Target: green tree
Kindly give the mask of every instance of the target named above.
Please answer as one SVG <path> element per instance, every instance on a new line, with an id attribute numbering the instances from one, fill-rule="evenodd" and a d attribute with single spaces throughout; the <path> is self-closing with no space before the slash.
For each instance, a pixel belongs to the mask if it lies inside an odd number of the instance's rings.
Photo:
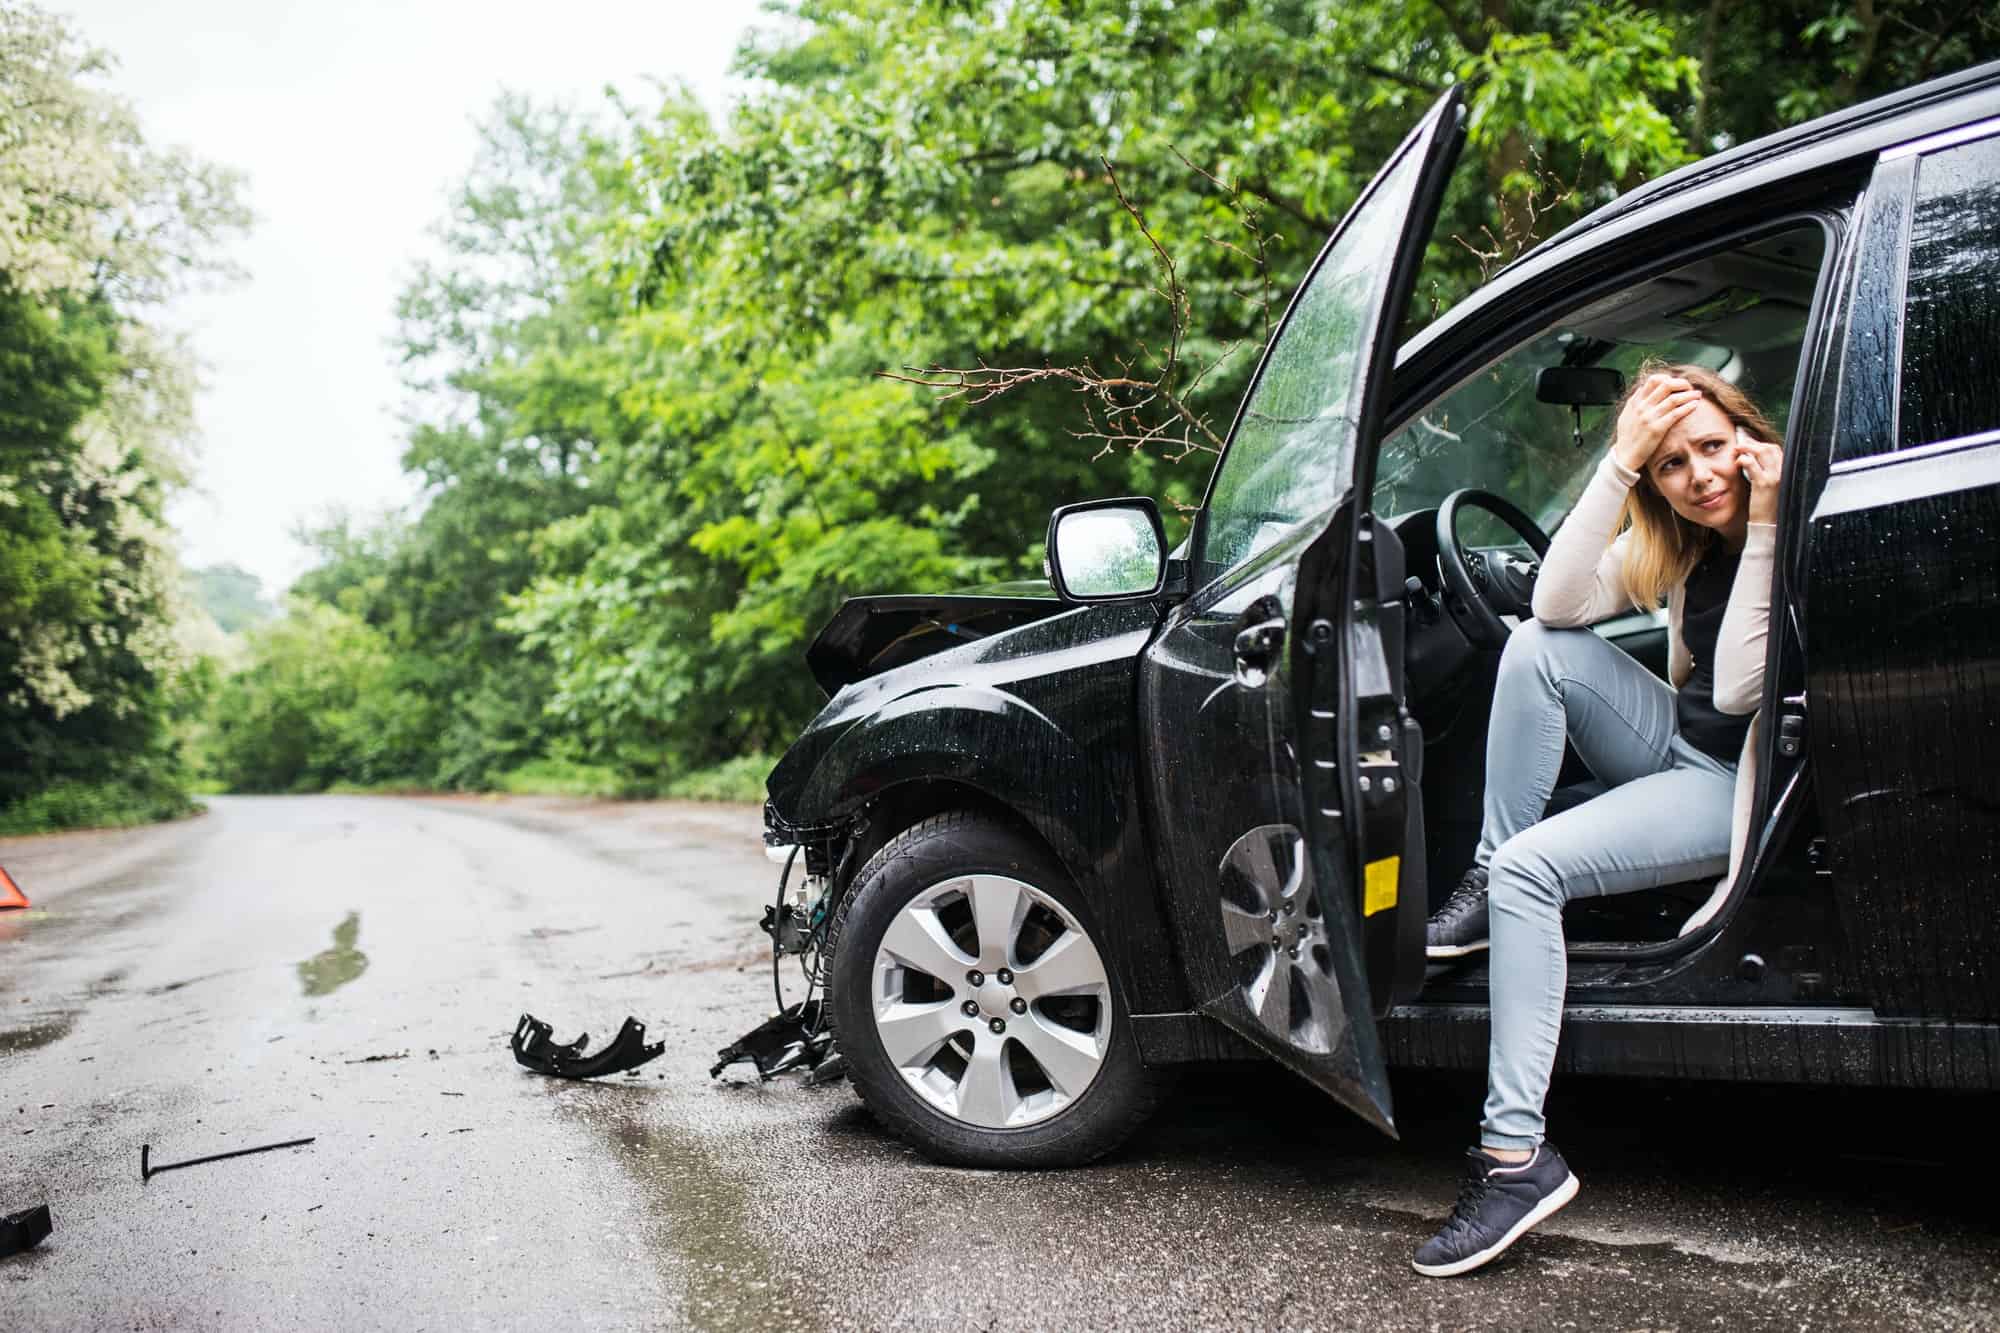
<path id="1" fill-rule="evenodd" d="M 1139 492 L 1193 504 L 1278 309 L 1357 192 L 1433 97 L 1456 84 L 1471 103 L 1470 144 L 1429 251 L 1415 320 L 1443 310 L 1517 253 L 1622 190 L 1733 142 L 1922 76 L 2000 54 L 1994 16 L 1948 5 L 1507 0 L 1006 0 L 799 0 L 779 4 L 737 61 L 751 91 L 719 125 L 682 91 L 599 122 L 509 99 L 496 108 L 445 230 L 445 258 L 414 281 L 401 305 L 413 404 L 407 465 L 427 486 L 419 512 L 388 528 L 330 530 L 301 594 L 349 613 L 381 636 L 390 664 L 374 681 L 423 713 L 401 732 L 433 782 L 479 786 L 529 758 L 605 765 L 639 788 L 784 743 L 818 699 L 797 660 L 808 636 L 846 595 L 1037 574 L 1048 508 L 1092 495 Z M 1169 431 L 1130 430 L 1103 415 L 1113 399 L 1045 368 L 1156 384 L 1186 406 Z M 979 366 L 1017 370 L 1022 392 L 940 395 L 881 372 Z"/>
<path id="2" fill-rule="evenodd" d="M 188 665 L 171 626 L 179 577 L 161 517 L 166 496 L 185 480 L 190 439 L 191 362 L 183 346 L 157 328 L 154 311 L 192 279 L 215 271 L 214 242 L 244 221 L 233 177 L 179 153 L 148 147 L 127 105 L 98 86 L 109 60 L 78 41 L 64 22 L 26 5 L 0 9 L 0 321 L 0 756 L 0 825 L 13 829 L 150 818 L 186 808 L 179 757 L 167 730 L 172 697 Z"/>
<path id="3" fill-rule="evenodd" d="M 263 597 L 261 579 L 231 562 L 194 570 L 192 575 L 196 600 L 222 630 L 228 633 L 237 633 L 272 618 L 276 612 Z"/>
<path id="4" fill-rule="evenodd" d="M 295 603 L 285 617 L 250 631 L 252 664 L 229 677 L 217 691 L 208 750 L 214 774 L 235 791 L 317 791 L 339 780 L 371 784 L 402 778 L 412 724 L 421 725 L 421 704 L 393 687 L 394 661 L 383 636 L 355 616 L 324 604 Z"/>

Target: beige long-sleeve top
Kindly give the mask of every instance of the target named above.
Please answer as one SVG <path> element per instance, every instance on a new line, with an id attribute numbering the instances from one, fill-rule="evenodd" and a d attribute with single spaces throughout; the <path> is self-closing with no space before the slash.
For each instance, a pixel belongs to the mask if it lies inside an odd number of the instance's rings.
<path id="1" fill-rule="evenodd" d="M 1613 540 L 1626 497 L 1640 475 L 1607 453 L 1550 545 L 1536 582 L 1531 608 L 1536 619 L 1553 627 L 1586 626 L 1635 608 L 1624 583 L 1623 568 L 1629 533 Z M 1720 712 L 1755 715 L 1761 705 L 1777 532 L 1773 524 L 1751 523 L 1718 636 L 1715 667 L 1714 705 Z M 1684 935 L 1706 923 L 1721 906 L 1743 860 L 1756 783 L 1757 721 L 1754 717 L 1737 764 L 1729 871 L 1705 905 L 1681 928 Z M 1677 689 L 1687 681 L 1694 665 L 1682 632 L 1685 587 L 1681 582 L 1669 591 L 1669 678 Z"/>

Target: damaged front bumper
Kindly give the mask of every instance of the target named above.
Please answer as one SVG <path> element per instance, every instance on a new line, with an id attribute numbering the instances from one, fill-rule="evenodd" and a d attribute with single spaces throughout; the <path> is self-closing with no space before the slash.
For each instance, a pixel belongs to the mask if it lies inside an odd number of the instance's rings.
<path id="1" fill-rule="evenodd" d="M 791 824 L 767 804 L 765 808 L 767 856 L 784 865 L 774 903 L 766 908 L 759 926 L 772 941 L 773 989 L 778 1011 L 746 1035 L 720 1049 L 710 1077 L 717 1077 L 731 1064 L 751 1062 L 763 1080 L 798 1068 L 813 1071 L 808 1082 L 823 1082 L 839 1076 L 844 1066 L 834 1049 L 834 1037 L 823 1010 L 827 933 L 833 903 L 830 890 L 836 868 L 852 847 L 857 821 L 814 825 Z M 804 1000 L 786 1004 L 779 969 L 785 956 L 798 957 L 806 991 Z M 803 868 L 795 889 L 791 888 L 794 871 Z"/>
<path id="2" fill-rule="evenodd" d="M 814 1072 L 808 1082 L 824 1082 L 838 1076 L 841 1061 L 833 1052 L 833 1034 L 824 1021 L 821 999 L 811 999 L 785 1008 L 736 1041 L 718 1051 L 718 1062 L 709 1070 L 712 1079 L 732 1064 L 746 1061 L 754 1064 L 761 1079 L 767 1080 L 779 1074 L 801 1068 Z"/>

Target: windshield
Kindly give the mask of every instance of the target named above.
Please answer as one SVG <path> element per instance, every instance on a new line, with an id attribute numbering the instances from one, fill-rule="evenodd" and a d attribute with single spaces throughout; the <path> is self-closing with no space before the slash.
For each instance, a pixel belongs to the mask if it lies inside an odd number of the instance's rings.
<path id="1" fill-rule="evenodd" d="M 1375 512 L 1389 519 L 1435 508 L 1458 488 L 1482 489 L 1510 501 L 1551 532 L 1578 497 L 1608 446 L 1612 423 L 1611 405 L 1572 407 L 1537 400 L 1536 375 L 1547 367 L 1614 368 L 1626 384 L 1648 358 L 1705 366 L 1751 394 L 1781 431 L 1785 427 L 1810 301 L 1824 249 L 1822 232 L 1811 224 L 1783 230 L 1733 249 L 1709 255 L 1600 299 L 1507 353 L 1427 405 L 1383 443 L 1372 498 Z M 1474 545 L 1514 545 L 1513 534 L 1481 511 L 1470 511 L 1460 537 Z"/>
<path id="2" fill-rule="evenodd" d="M 1569 331 L 1555 331 L 1533 341 L 1467 380 L 1412 419 L 1385 443 L 1379 461 L 1374 496 L 1376 512 L 1390 518 L 1437 507 L 1448 494 L 1463 487 L 1484 490 L 1514 502 L 1547 532 L 1568 512 L 1606 449 L 1611 422 L 1610 407 L 1583 407 L 1581 447 L 1576 443 L 1576 419 L 1571 407 L 1538 402 L 1535 392 L 1536 373 L 1544 367 L 1562 365 L 1578 338 Z M 1628 378 L 1646 356 L 1703 365 L 1726 373 L 1731 351 L 1695 341 L 1617 347 L 1587 364 L 1614 367 Z M 1492 535 L 1497 543 L 1513 544 L 1512 534 L 1495 522 Z M 1465 514 L 1468 525 L 1486 516 Z"/>

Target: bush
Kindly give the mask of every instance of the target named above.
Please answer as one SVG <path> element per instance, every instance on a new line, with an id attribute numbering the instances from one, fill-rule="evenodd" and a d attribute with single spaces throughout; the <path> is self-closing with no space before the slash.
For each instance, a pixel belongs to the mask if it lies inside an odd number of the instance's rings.
<path id="1" fill-rule="evenodd" d="M 670 782 L 665 794 L 670 797 L 702 801 L 762 803 L 766 797 L 766 779 L 777 761 L 769 755 L 753 752 L 705 769 L 694 771 Z"/>
<path id="2" fill-rule="evenodd" d="M 527 762 L 499 776 L 498 789 L 511 794 L 607 797 L 650 794 L 636 790 L 612 768 L 564 759 L 541 758 Z"/>
<path id="3" fill-rule="evenodd" d="M 436 795 L 436 788 L 413 777 L 403 776 L 368 782 L 356 782 L 345 780 L 335 780 L 324 789 L 327 794 L 340 795 Z"/>
<path id="4" fill-rule="evenodd" d="M 259 627 L 250 634 L 251 661 L 216 689 L 206 741 L 207 770 L 236 791 L 321 791 L 337 779 L 371 786 L 394 781 L 414 770 L 409 739 L 427 704 L 396 677 L 382 635 L 356 617 L 329 606 L 295 602 L 284 619 Z"/>
<path id="5" fill-rule="evenodd" d="M 143 776 L 135 780 L 101 782 L 59 781 L 0 810 L 0 835 L 32 834 L 71 829 L 127 827 L 183 817 L 202 809 L 175 783 Z"/>

